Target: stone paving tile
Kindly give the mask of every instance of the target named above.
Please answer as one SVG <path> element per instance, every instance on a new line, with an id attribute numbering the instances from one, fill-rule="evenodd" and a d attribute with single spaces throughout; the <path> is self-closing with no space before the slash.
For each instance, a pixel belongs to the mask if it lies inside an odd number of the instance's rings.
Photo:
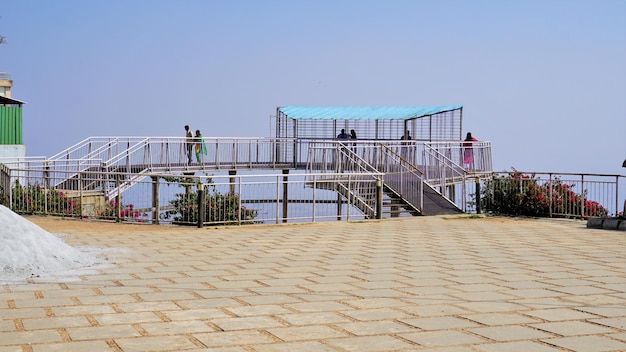
<path id="1" fill-rule="evenodd" d="M 16 309 L 12 309 L 0 308 L 0 319 L 28 318 L 45 317 L 47 316 L 46 311 L 42 308 L 30 308 Z"/>
<path id="2" fill-rule="evenodd" d="M 101 325 L 109 325 L 122 324 L 130 322 L 134 323 L 151 322 L 161 322 L 162 318 L 152 312 L 134 312 L 130 313 L 122 313 L 106 314 L 102 314 L 90 315 Z"/>
<path id="3" fill-rule="evenodd" d="M 224 307 L 239 307 L 244 305 L 244 304 L 232 298 L 228 297 L 221 298 L 210 298 L 190 300 L 181 300 L 174 302 L 170 302 L 181 308 L 186 310 L 207 309 L 214 309 Z M 167 305 L 169 302 L 143 302 L 145 303 L 162 304 Z"/>
<path id="4" fill-rule="evenodd" d="M 351 322 L 351 320 L 336 312 L 311 312 L 309 313 L 304 313 L 284 314 L 276 315 L 277 318 L 291 325 L 297 325 L 334 324 Z"/>
<path id="5" fill-rule="evenodd" d="M 110 325 L 108 326 L 95 326 L 87 327 L 67 328 L 66 330 L 72 340 L 83 340 L 106 339 L 110 339 L 124 337 L 138 337 L 142 334 L 130 325 Z"/>
<path id="6" fill-rule="evenodd" d="M 282 306 L 278 305 L 257 305 L 255 306 L 238 306 L 225 308 L 226 311 L 231 312 L 233 316 L 244 317 L 248 316 L 271 315 L 283 315 L 287 314 L 292 313 L 292 311 Z"/>
<path id="7" fill-rule="evenodd" d="M 416 316 L 425 317 L 454 316 L 458 316 L 463 314 L 470 313 L 470 311 L 456 306 L 452 304 L 425 304 L 423 305 L 415 305 L 407 307 L 402 307 L 401 309 L 406 312 Z"/>
<path id="8" fill-rule="evenodd" d="M 9 331 L 15 331 L 16 329 L 16 327 L 14 321 L 9 319 L 2 319 L 4 320 L 0 320 L 0 332 Z"/>
<path id="9" fill-rule="evenodd" d="M 116 303 L 117 308 L 122 312 L 130 313 L 135 312 L 148 312 L 160 310 L 161 311 L 178 311 L 182 310 L 181 306 L 173 302 L 122 302 L 124 301 Z"/>
<path id="10" fill-rule="evenodd" d="M 615 318 L 593 319 L 589 319 L 588 321 L 605 326 L 611 327 L 617 329 L 619 329 L 626 332 L 626 316 L 624 317 Z"/>
<path id="11" fill-rule="evenodd" d="M 315 341 L 306 341 L 304 342 L 282 343 L 270 344 L 254 345 L 254 352 L 283 352 L 287 351 L 310 352 L 334 352 L 339 351 L 323 343 Z"/>
<path id="12" fill-rule="evenodd" d="M 154 322 L 155 323 L 140 323 L 141 328 L 147 333 L 154 336 L 161 335 L 170 335 L 183 334 L 207 332 L 212 332 L 217 331 L 216 329 L 199 320 L 184 320 L 182 321 Z"/>
<path id="13" fill-rule="evenodd" d="M 235 317 L 225 318 L 211 319 L 211 323 L 215 325 L 220 329 L 224 331 L 237 330 L 251 330 L 249 329 L 258 330 L 280 327 L 285 326 L 275 319 L 271 317 L 263 316 L 253 316 L 251 317 Z"/>
<path id="14" fill-rule="evenodd" d="M 615 340 L 602 336 L 572 336 L 574 337 L 569 337 L 546 339 L 542 339 L 542 341 L 551 344 L 577 352 L 592 352 L 615 351 L 626 351 L 626 343 Z"/>
<path id="15" fill-rule="evenodd" d="M 74 352 L 97 351 L 101 352 L 108 351 L 115 351 L 104 341 L 80 341 L 78 342 L 69 342 L 54 344 L 56 343 L 39 344 L 35 344 L 31 345 L 32 351 L 35 352 Z M 22 352 L 21 346 L 17 351 Z M 3 351 L 1 347 L 0 351 Z"/>
<path id="16" fill-rule="evenodd" d="M 239 297 L 239 300 L 243 301 L 249 305 L 270 304 L 290 304 L 297 303 L 301 302 L 301 300 L 290 295 L 284 294 L 270 294 L 266 295 L 248 296 L 243 297 Z"/>
<path id="17" fill-rule="evenodd" d="M 0 340 L 2 345 L 13 345 L 35 343 L 51 343 L 62 342 L 62 337 L 57 330 L 48 329 L 46 330 L 22 331 L 6 332 L 0 332 Z"/>
<path id="18" fill-rule="evenodd" d="M 461 331 L 449 330 L 439 330 L 437 331 L 428 331 L 399 334 L 399 336 L 410 341 L 414 342 L 420 346 L 420 350 L 422 347 L 458 347 L 464 345 L 477 345 L 485 342 L 486 340 L 476 336 Z"/>
<path id="19" fill-rule="evenodd" d="M 547 323 L 529 324 L 528 326 L 563 336 L 589 335 L 594 334 L 606 334 L 616 332 L 616 330 L 599 325 L 581 321 L 567 321 L 565 322 L 553 322 Z"/>
<path id="20" fill-rule="evenodd" d="M 501 342 L 507 341 L 526 340 L 531 340 L 550 337 L 555 335 L 549 333 L 540 331 L 529 327 L 517 325 L 508 325 L 504 326 L 498 326 L 475 328 L 468 329 L 468 331 L 478 335 L 480 335 L 493 340 Z"/>
<path id="21" fill-rule="evenodd" d="M 406 305 L 402 300 L 393 298 L 380 297 L 378 298 L 367 298 L 355 300 L 344 301 L 347 305 L 353 306 L 359 309 L 367 309 L 389 307 L 398 307 Z"/>
<path id="22" fill-rule="evenodd" d="M 314 312 L 335 311 L 339 311 L 344 310 L 350 308 L 347 304 L 339 302 L 329 301 L 321 301 L 317 302 L 290 303 L 283 305 L 286 307 L 295 311 L 300 312 Z"/>
<path id="23" fill-rule="evenodd" d="M 516 341 L 514 342 L 494 343 L 490 344 L 480 345 L 475 346 L 477 351 L 488 352 L 504 352 L 502 351 L 511 352 L 552 352 L 563 351 L 562 349 L 542 343 L 533 341 Z"/>
<path id="24" fill-rule="evenodd" d="M 540 321 L 540 320 L 532 318 L 528 316 L 517 313 L 509 312 L 503 313 L 493 313 L 471 314 L 465 314 L 461 315 L 463 318 L 474 321 L 487 326 L 515 325 L 523 324 L 536 323 Z"/>
<path id="25" fill-rule="evenodd" d="M 320 325 L 309 325 L 307 326 L 296 326 L 281 328 L 277 328 L 267 329 L 268 332 L 282 340 L 287 342 L 307 340 L 325 340 L 333 338 L 348 336 L 348 334 L 328 326 Z"/>
<path id="26" fill-rule="evenodd" d="M 20 345 L 16 345 L 12 346 L 0 346 L 0 352 L 23 352 L 22 346 Z M 46 346 L 49 344 L 44 344 L 46 345 L 42 345 L 42 346 Z"/>
<path id="27" fill-rule="evenodd" d="M 329 339 L 327 343 L 331 346 L 337 347 L 344 351 L 374 352 L 393 351 L 407 351 L 416 350 L 418 346 L 392 336 L 361 336 L 359 337 L 354 337 Z"/>
<path id="28" fill-rule="evenodd" d="M 599 316 L 608 317 L 626 317 L 626 304 L 621 305 L 609 306 L 587 306 L 585 305 L 577 308 L 578 310 Z M 2 315 L 2 311 L 0 309 L 0 316 Z"/>
<path id="29" fill-rule="evenodd" d="M 393 320 L 403 318 L 407 318 L 411 316 L 411 313 L 405 312 L 401 310 L 389 308 L 376 308 L 372 309 L 368 309 L 344 311 L 339 312 L 343 315 L 355 320 L 361 321 L 382 320 Z"/>
<path id="30" fill-rule="evenodd" d="M 40 318 L 22 319 L 21 322 L 25 330 L 35 330 L 52 329 L 74 327 L 81 327 L 91 326 L 90 321 L 86 317 L 82 316 L 74 316 L 70 317 L 52 317 Z"/>
<path id="31" fill-rule="evenodd" d="M 386 320 L 378 321 L 356 322 L 350 323 L 334 324 L 335 326 L 352 334 L 358 336 L 392 334 L 411 332 L 416 330 L 416 328 L 398 322 Z"/>
<path id="32" fill-rule="evenodd" d="M 535 309 L 522 312 L 526 315 L 549 321 L 579 320 L 587 319 L 592 318 L 597 318 L 597 315 L 588 313 L 582 312 L 578 309 L 570 308 L 552 308 L 548 309 Z"/>
<path id="33" fill-rule="evenodd" d="M 116 304 L 133 303 L 137 302 L 137 299 L 131 295 L 127 294 L 126 295 L 118 294 L 113 295 L 100 295 L 80 296 L 77 299 L 81 304 L 86 305 L 95 305 Z"/>
<path id="34" fill-rule="evenodd" d="M 406 324 L 408 324 L 424 330 L 441 330 L 452 329 L 465 328 L 479 326 L 476 322 L 471 321 L 452 316 L 444 316 L 440 317 L 428 317 L 424 318 L 404 319 L 399 320 Z"/>
<path id="35" fill-rule="evenodd" d="M 60 306 L 50 307 L 55 316 L 83 316 L 89 314 L 101 314 L 116 313 L 115 309 L 109 305 L 83 305 L 79 306 Z"/>
<path id="36" fill-rule="evenodd" d="M 187 350 L 199 347 L 184 336 L 176 335 L 178 336 L 155 336 L 131 338 L 118 338 L 113 341 L 124 351 L 134 351 L 138 352 L 145 351 L 162 351 L 165 346 L 167 350 L 176 351 Z"/>

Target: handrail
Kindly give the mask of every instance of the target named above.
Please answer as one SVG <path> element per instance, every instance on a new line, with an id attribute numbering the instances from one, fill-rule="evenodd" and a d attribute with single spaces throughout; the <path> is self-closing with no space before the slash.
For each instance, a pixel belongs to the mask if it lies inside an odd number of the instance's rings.
<path id="1" fill-rule="evenodd" d="M 386 145 L 381 143 L 380 147 L 387 159 L 396 159 L 388 166 L 392 166 L 398 169 L 387 169 L 385 181 L 388 188 L 389 188 L 407 203 L 423 214 L 424 177 L 423 179 L 424 172 L 397 153 Z M 382 159 L 383 153 L 380 154 Z"/>
<path id="2" fill-rule="evenodd" d="M 424 149 L 425 155 L 425 159 L 427 164 L 426 169 L 426 182 L 436 191 L 451 202 L 458 208 L 464 211 L 466 208 L 466 199 L 464 195 L 461 199 L 461 205 L 455 203 L 454 199 L 450 199 L 453 197 L 446 196 L 445 191 L 448 187 L 449 184 L 461 184 L 463 195 L 466 193 L 465 187 L 467 171 L 462 167 L 446 156 L 428 144 L 426 144 Z M 439 187 L 439 190 L 438 190 L 434 187 Z"/>
<path id="3" fill-rule="evenodd" d="M 438 153 L 447 158 L 452 162 L 462 167 L 466 172 L 478 174 L 483 173 L 488 173 L 493 171 L 491 155 L 491 142 L 485 141 L 435 141 L 435 142 L 425 142 L 425 149 L 436 150 Z"/>
<path id="4" fill-rule="evenodd" d="M 336 185 L 335 190 L 363 212 L 371 218 L 376 217 L 376 181 L 383 181 L 384 174 L 378 171 L 364 159 L 353 151 L 352 146 L 349 146 L 340 141 L 321 141 L 309 143 L 309 156 L 307 162 L 307 179 L 315 168 L 323 173 L 330 172 L 329 181 Z M 354 173 L 365 173 L 371 177 L 371 181 L 358 187 L 350 187 L 351 180 L 349 175 Z M 316 182 L 321 183 L 317 177 Z M 337 176 L 337 174 L 343 175 L 345 176 Z"/>

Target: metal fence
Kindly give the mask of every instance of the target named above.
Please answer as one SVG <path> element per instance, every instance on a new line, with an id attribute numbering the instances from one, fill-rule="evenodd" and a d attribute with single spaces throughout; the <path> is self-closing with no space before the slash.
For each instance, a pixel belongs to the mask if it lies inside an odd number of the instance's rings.
<path id="1" fill-rule="evenodd" d="M 86 170 L 77 174 L 73 171 L 48 173 L 46 169 L 12 169 L 0 164 L 0 202 L 21 214 L 37 214 L 88 219 L 146 223 L 196 225 L 200 216 L 204 215 L 203 224 L 211 225 L 325 221 L 332 220 L 357 220 L 372 217 L 373 213 L 364 213 L 357 203 L 359 199 L 350 195 L 358 194 L 360 198 L 367 193 L 376 198 L 376 182 L 370 173 L 312 173 L 229 175 L 178 175 L 149 173 L 131 187 L 111 198 L 102 186 L 93 187 L 92 180 L 99 179 L 104 183 L 115 183 L 119 185 L 132 176 L 127 173 L 107 173 L 104 179 L 101 173 Z M 67 178 L 76 180 L 71 190 L 54 185 L 67 185 Z M 202 193 L 203 203 L 197 203 L 200 188 Z M 200 213 L 199 204 L 205 204 L 204 214 Z M 381 209 L 374 205 L 373 209 Z"/>
<path id="2" fill-rule="evenodd" d="M 626 188 L 626 176 L 618 175 L 539 172 L 527 172 L 514 171 L 494 173 L 492 177 L 483 180 L 481 187 L 482 210 L 502 214 L 575 218 L 582 218 L 610 216 L 616 216 L 624 211 L 622 203 L 624 199 L 620 195 Z M 477 201 L 476 193 L 469 196 Z"/>
<path id="3" fill-rule="evenodd" d="M 240 169 L 293 167 L 297 159 L 294 154 L 295 144 L 294 139 L 260 138 L 203 138 L 199 140 L 194 139 L 191 143 L 194 148 L 197 144 L 203 146 L 202 151 L 196 155 L 192 147 L 192 155 L 188 155 L 187 148 L 189 141 L 183 137 L 90 137 L 52 156 L 48 160 L 96 160 L 102 162 L 102 167 L 111 172 L 143 167 L 152 171 L 173 171 L 187 169 L 191 164 L 196 169 L 203 167 L 208 170 L 221 169 Z"/>

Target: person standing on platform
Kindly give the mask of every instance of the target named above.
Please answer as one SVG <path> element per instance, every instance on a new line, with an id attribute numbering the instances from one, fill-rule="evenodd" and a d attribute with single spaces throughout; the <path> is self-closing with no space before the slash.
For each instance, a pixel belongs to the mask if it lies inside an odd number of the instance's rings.
<path id="1" fill-rule="evenodd" d="M 356 141 L 358 139 L 357 136 L 357 135 L 354 129 L 351 129 L 350 134 L 350 139 Z M 353 152 L 357 153 L 356 152 L 356 147 L 357 143 L 352 143 L 353 149 L 352 147 Z"/>
<path id="2" fill-rule="evenodd" d="M 187 156 L 189 166 L 192 162 L 192 151 L 194 143 L 193 138 L 193 134 L 191 130 L 190 129 L 189 125 L 185 125 L 184 128 L 186 132 L 185 145 Z"/>
<path id="3" fill-rule="evenodd" d="M 345 132 L 345 129 L 341 129 L 341 130 L 340 134 L 337 135 L 337 139 L 341 140 L 345 140 L 349 139 L 349 135 Z"/>
<path id="4" fill-rule="evenodd" d="M 471 132 L 468 132 L 464 141 L 463 140 L 464 160 L 464 165 L 468 167 L 469 170 L 474 170 L 475 168 L 474 161 L 474 157 L 473 142 L 477 142 L 479 140 L 472 136 Z"/>
<path id="5" fill-rule="evenodd" d="M 196 130 L 195 139 L 195 147 L 196 159 L 198 163 L 202 163 L 202 155 L 206 155 L 207 153 L 207 149 L 205 143 L 201 134 L 200 130 Z"/>

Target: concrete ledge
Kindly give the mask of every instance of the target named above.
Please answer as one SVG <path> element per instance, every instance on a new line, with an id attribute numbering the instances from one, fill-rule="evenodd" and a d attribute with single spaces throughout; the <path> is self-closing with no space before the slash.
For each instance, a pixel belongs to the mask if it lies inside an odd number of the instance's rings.
<path id="1" fill-rule="evenodd" d="M 626 220 L 619 218 L 590 218 L 587 222 L 587 228 L 601 229 L 612 230 L 626 231 Z"/>

